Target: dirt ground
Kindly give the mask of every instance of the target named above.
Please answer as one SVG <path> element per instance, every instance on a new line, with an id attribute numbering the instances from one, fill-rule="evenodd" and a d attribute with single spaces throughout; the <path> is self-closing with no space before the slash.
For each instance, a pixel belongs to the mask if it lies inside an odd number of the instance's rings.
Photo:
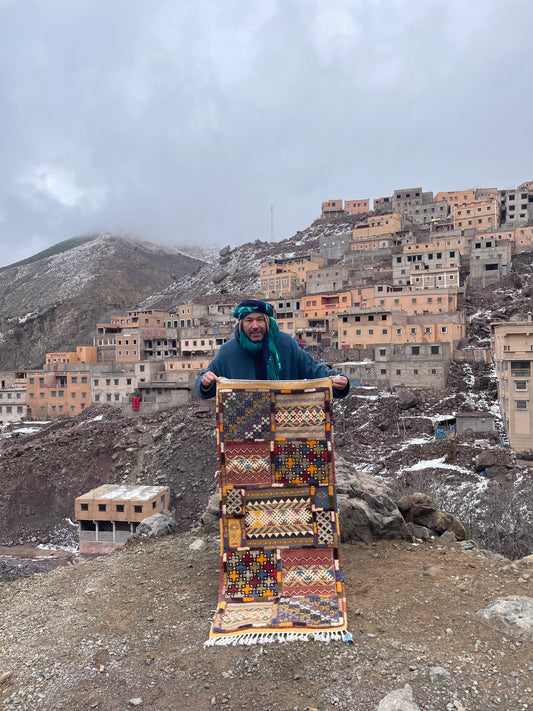
<path id="1" fill-rule="evenodd" d="M 511 595 L 532 595 L 532 569 L 463 551 L 457 543 L 431 542 L 417 545 L 406 541 L 381 541 L 371 544 L 353 542 L 342 545 L 348 609 L 348 625 L 354 644 L 310 642 L 203 648 L 217 601 L 219 540 L 216 534 L 194 531 L 160 539 L 131 541 L 123 550 L 79 564 L 60 567 L 51 572 L 4 583 L 0 587 L 0 708 L 51 711 L 125 711 L 131 707 L 153 711 L 205 711 L 209 709 L 302 711 L 306 709 L 372 711 L 387 693 L 410 683 L 416 703 L 425 711 L 516 711 L 533 708 L 533 644 L 508 639 L 478 623 L 471 615 L 496 598 Z M 439 681 L 429 679 L 432 667 L 442 667 L 448 674 Z M 193 551 L 189 545 L 200 538 L 206 547 Z"/>

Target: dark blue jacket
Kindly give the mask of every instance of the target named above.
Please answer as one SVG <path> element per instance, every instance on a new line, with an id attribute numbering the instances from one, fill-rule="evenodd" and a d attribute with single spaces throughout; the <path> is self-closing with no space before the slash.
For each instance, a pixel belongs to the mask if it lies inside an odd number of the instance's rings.
<path id="1" fill-rule="evenodd" d="M 196 379 L 195 386 L 196 393 L 203 399 L 214 397 L 216 390 L 215 385 L 208 391 L 201 391 L 200 382 L 207 369 L 220 377 L 231 379 L 256 380 L 254 357 L 252 353 L 243 349 L 238 340 L 238 325 L 235 330 L 235 337 L 221 346 L 215 357 L 209 365 Z M 295 380 L 324 378 L 334 375 L 345 375 L 341 372 L 333 370 L 323 364 L 318 363 L 310 354 L 301 348 L 294 338 L 285 333 L 280 331 L 277 346 L 282 367 L 280 380 Z M 348 394 L 350 386 L 349 383 L 343 391 L 333 390 L 334 397 L 342 398 Z"/>

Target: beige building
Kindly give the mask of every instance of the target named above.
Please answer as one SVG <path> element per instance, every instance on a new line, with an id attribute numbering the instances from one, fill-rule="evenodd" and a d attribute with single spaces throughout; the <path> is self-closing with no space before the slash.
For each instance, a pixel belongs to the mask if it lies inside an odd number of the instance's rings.
<path id="1" fill-rule="evenodd" d="M 322 207 L 321 214 L 322 218 L 327 217 L 340 216 L 344 214 L 344 207 L 342 199 L 335 199 L 333 200 L 329 200 L 322 203 Z"/>
<path id="2" fill-rule="evenodd" d="M 498 199 L 487 197 L 481 198 L 454 206 L 453 211 L 453 219 L 454 229 L 462 230 L 471 228 L 477 231 L 484 231 L 498 228 L 501 222 L 500 205 Z"/>
<path id="3" fill-rule="evenodd" d="M 533 451 L 533 380 L 532 376 L 533 362 L 533 323 L 529 314 L 528 320 L 491 324 L 491 337 L 498 387 L 499 403 L 504 427 L 508 437 L 510 446 L 517 451 Z"/>
<path id="4" fill-rule="evenodd" d="M 319 269 L 323 266 L 323 258 L 317 254 L 313 255 L 308 254 L 295 257 L 272 259 L 260 266 L 260 289 L 258 294 L 259 298 L 268 300 L 289 298 L 299 296 L 305 292 L 307 272 Z"/>
<path id="5" fill-rule="evenodd" d="M 338 335 L 332 340 L 333 345 L 341 349 L 364 349 L 373 348 L 381 344 L 449 343 L 453 348 L 464 335 L 464 316 L 462 312 L 454 312 L 438 314 L 419 314 L 410 316 L 403 312 L 399 312 L 376 309 L 358 309 L 353 307 L 344 312 L 340 312 L 331 319 L 333 331 Z"/>
<path id="6" fill-rule="evenodd" d="M 352 237 L 353 240 L 363 239 L 374 236 L 391 234 L 402 230 L 402 215 L 395 213 L 390 214 L 378 215 L 371 218 L 366 222 L 355 225 L 353 230 Z"/>
<path id="7" fill-rule="evenodd" d="M 445 200 L 452 207 L 456 205 L 464 204 L 472 202 L 476 199 L 476 189 L 467 189 L 462 191 L 444 191 L 436 193 L 434 200 L 437 201 L 441 201 Z"/>
<path id="8" fill-rule="evenodd" d="M 123 546 L 128 539 L 135 533 L 138 525 L 142 520 L 169 508 L 170 488 L 163 486 L 130 486 L 114 484 L 107 484 L 96 488 L 80 496 L 75 499 L 75 517 L 78 521 L 80 553 L 89 554 L 109 553 Z"/>

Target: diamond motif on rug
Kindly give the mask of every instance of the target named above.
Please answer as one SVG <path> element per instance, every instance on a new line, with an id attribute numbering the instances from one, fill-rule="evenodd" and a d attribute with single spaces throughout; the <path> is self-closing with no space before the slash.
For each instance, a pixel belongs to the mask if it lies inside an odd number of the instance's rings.
<path id="1" fill-rule="evenodd" d="M 244 598 L 271 597 L 277 594 L 278 590 L 277 579 L 277 572 L 276 551 L 248 550 L 233 552 L 227 556 L 226 567 L 227 582 L 226 587 L 226 593 L 231 598 Z"/>
<path id="2" fill-rule="evenodd" d="M 298 441 L 276 440 L 274 444 L 274 469 L 276 482 L 291 485 L 329 484 L 328 464 L 329 460 L 327 441 L 323 440 L 311 440 L 302 442 Z"/>
<path id="3" fill-rule="evenodd" d="M 278 612 L 277 621 L 281 624 L 286 623 L 301 624 L 305 624 L 310 627 L 318 627 L 328 626 L 334 623 L 338 623 L 341 618 L 341 612 L 339 608 L 339 601 L 337 596 L 327 596 L 309 595 L 307 596 L 301 596 L 281 597 L 278 606 Z"/>
<path id="4" fill-rule="evenodd" d="M 248 439 L 264 439 L 271 436 L 271 398 L 268 392 L 231 391 L 222 393 L 223 423 L 223 439 L 226 441 Z"/>

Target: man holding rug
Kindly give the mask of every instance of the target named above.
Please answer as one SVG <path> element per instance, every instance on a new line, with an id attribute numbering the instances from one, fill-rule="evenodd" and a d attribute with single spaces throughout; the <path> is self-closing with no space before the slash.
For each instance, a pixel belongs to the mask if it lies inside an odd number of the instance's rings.
<path id="1" fill-rule="evenodd" d="M 332 382 L 334 398 L 343 398 L 348 394 L 350 386 L 348 378 L 343 374 L 317 362 L 311 355 L 301 348 L 293 338 L 284 332 L 280 332 L 274 317 L 273 305 L 260 300 L 248 299 L 241 302 L 236 308 L 233 315 L 239 320 L 235 327 L 234 338 L 222 345 L 217 354 L 206 370 L 199 375 L 195 384 L 195 390 L 200 397 L 205 399 L 214 397 L 216 392 L 215 384 L 222 377 L 231 379 L 252 380 L 291 380 L 314 379 L 329 377 Z"/>

